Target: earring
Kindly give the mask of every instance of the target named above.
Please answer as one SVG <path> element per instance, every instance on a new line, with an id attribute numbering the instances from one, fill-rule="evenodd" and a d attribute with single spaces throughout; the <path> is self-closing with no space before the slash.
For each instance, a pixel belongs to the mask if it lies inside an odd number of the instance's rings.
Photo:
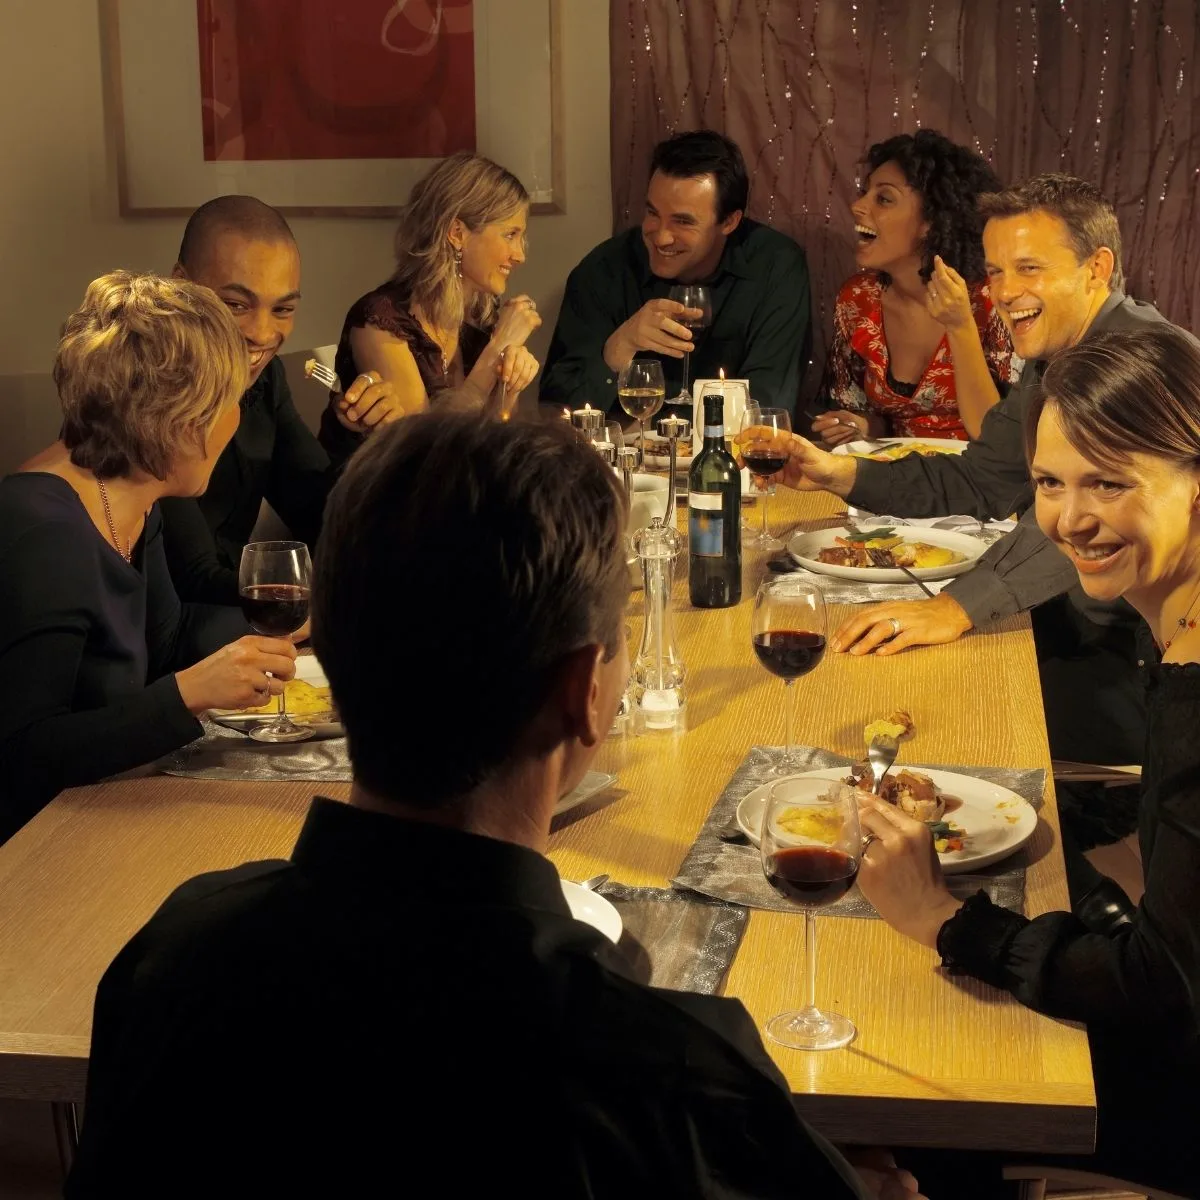
<path id="1" fill-rule="evenodd" d="M 460 248 L 454 247 L 453 252 L 456 275 L 460 283 L 463 277 L 462 266 L 462 252 Z"/>

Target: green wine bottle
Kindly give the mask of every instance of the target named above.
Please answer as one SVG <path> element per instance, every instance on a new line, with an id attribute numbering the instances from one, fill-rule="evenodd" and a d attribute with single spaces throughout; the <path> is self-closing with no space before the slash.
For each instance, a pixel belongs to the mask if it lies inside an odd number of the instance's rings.
<path id="1" fill-rule="evenodd" d="M 692 606 L 704 608 L 730 607 L 741 600 L 740 470 L 726 448 L 724 439 L 723 394 L 705 393 L 702 399 L 704 414 L 703 448 L 692 464 L 689 475 L 689 589 Z"/>

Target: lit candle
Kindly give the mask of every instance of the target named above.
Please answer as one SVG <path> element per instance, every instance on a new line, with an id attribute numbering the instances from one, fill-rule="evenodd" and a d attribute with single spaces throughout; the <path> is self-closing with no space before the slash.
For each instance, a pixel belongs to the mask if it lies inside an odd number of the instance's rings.
<path id="1" fill-rule="evenodd" d="M 593 408 L 586 402 L 584 408 L 573 410 L 569 416 L 576 430 L 586 436 L 594 435 L 603 431 L 605 423 L 605 412 Z"/>

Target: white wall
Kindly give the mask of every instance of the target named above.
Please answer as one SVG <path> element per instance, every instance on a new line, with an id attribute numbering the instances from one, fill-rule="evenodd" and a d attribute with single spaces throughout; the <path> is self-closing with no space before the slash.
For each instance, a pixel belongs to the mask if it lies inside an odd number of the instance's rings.
<path id="1" fill-rule="evenodd" d="M 6 55 L 0 82 L 0 162 L 5 163 L 0 195 L 0 265 L 5 283 L 0 299 L 0 474 L 55 437 L 59 413 L 49 373 L 60 322 L 80 301 L 87 281 L 114 267 L 166 271 L 174 262 L 183 220 L 118 217 L 113 159 L 104 121 L 98 6 L 95 0 L 3 0 Z M 530 218 L 530 258 L 511 286 L 534 297 L 546 320 L 530 346 L 543 361 L 566 274 L 588 249 L 610 233 L 608 6 L 598 0 L 562 0 L 564 135 L 567 213 Z M 355 298 L 385 278 L 391 267 L 392 220 L 301 219 L 292 222 L 302 252 L 304 297 L 289 350 L 336 341 L 345 311 Z"/>

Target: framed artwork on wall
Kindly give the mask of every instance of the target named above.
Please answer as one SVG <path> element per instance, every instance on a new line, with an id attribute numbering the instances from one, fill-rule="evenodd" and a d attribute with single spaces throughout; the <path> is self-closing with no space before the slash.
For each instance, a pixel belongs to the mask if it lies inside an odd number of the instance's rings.
<path id="1" fill-rule="evenodd" d="M 253 194 L 291 215 L 396 216 L 413 183 L 438 159 L 459 150 L 478 150 L 518 174 L 533 197 L 533 212 L 564 211 L 561 133 L 560 0 L 295 0 L 101 0 L 106 111 L 122 216 L 184 215 L 213 196 L 236 192 Z"/>

